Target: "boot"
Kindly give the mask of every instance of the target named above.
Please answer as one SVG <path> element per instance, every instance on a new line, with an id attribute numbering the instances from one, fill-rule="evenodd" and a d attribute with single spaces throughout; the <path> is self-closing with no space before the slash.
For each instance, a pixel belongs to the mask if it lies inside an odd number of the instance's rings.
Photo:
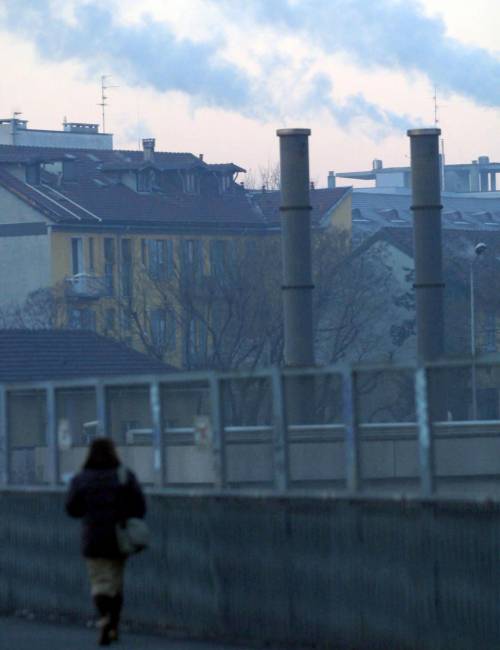
<path id="1" fill-rule="evenodd" d="M 117 641 L 119 637 L 118 631 L 120 619 L 121 612 L 123 604 L 123 597 L 122 593 L 117 593 L 113 598 L 111 603 L 110 618 L 110 632 L 109 634 L 111 641 Z"/>
<path id="2" fill-rule="evenodd" d="M 94 602 L 97 610 L 100 616 L 98 623 L 98 627 L 100 631 L 98 641 L 99 645 L 109 645 L 111 642 L 110 636 L 111 624 L 111 614 L 113 598 L 106 595 L 99 594 L 99 595 L 94 596 Z"/>

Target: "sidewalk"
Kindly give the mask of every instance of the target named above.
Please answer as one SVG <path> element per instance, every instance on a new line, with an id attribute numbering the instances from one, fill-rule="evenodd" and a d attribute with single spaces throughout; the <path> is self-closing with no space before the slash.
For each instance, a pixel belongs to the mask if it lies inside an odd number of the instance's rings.
<path id="1" fill-rule="evenodd" d="M 53 624 L 36 621 L 30 621 L 20 618 L 6 618 L 0 617 L 0 648 L 16 650 L 96 650 L 97 646 L 97 630 L 83 627 Z M 123 633 L 118 644 L 113 644 L 109 647 L 119 650 L 250 650 L 241 646 L 235 647 L 211 643 L 167 639 L 169 638 Z"/>

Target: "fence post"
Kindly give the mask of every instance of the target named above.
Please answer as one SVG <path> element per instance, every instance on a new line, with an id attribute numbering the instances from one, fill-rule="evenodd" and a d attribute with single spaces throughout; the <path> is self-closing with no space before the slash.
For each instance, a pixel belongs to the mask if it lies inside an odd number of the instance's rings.
<path id="1" fill-rule="evenodd" d="M 106 395 L 106 390 L 102 380 L 97 380 L 94 387 L 96 396 L 96 412 L 98 424 L 97 427 L 97 435 L 102 436 L 110 436 L 110 432 L 108 430 L 107 414 Z"/>
<path id="2" fill-rule="evenodd" d="M 224 420 L 222 404 L 221 379 L 215 373 L 211 373 L 209 379 L 211 414 L 212 444 L 214 473 L 215 477 L 214 486 L 219 489 L 225 489 L 227 480 L 226 467 L 225 435 L 224 428 Z"/>
<path id="3" fill-rule="evenodd" d="M 165 481 L 166 476 L 165 465 L 165 448 L 163 430 L 163 419 L 161 398 L 160 385 L 159 381 L 156 380 L 150 383 L 150 408 L 153 436 L 153 460 L 154 482 L 157 487 L 162 487 Z"/>
<path id="4" fill-rule="evenodd" d="M 416 370 L 415 377 L 415 398 L 419 436 L 419 459 L 421 492 L 424 497 L 432 496 L 434 489 L 434 466 L 432 436 L 429 416 L 427 370 L 425 367 L 420 367 Z"/>
<path id="5" fill-rule="evenodd" d="M 48 481 L 50 485 L 57 485 L 59 482 L 59 458 L 58 437 L 56 407 L 56 393 L 54 385 L 51 383 L 46 384 L 46 428 Z"/>
<path id="6" fill-rule="evenodd" d="M 274 434 L 273 438 L 274 464 L 274 480 L 276 489 L 283 492 L 289 488 L 289 447 L 287 417 L 283 386 L 283 377 L 280 368 L 274 367 L 271 374 L 272 390 L 272 394 Z"/>
<path id="7" fill-rule="evenodd" d="M 343 416 L 345 431 L 346 486 L 348 490 L 354 493 L 358 492 L 360 487 L 360 448 L 358 426 L 356 395 L 356 371 L 349 369 L 343 373 L 342 381 L 343 403 Z"/>
<path id="8" fill-rule="evenodd" d="M 0 384 L 0 485 L 7 485 L 10 481 L 10 477 L 9 462 L 10 458 L 8 422 L 7 411 L 7 392 L 4 386 Z"/>

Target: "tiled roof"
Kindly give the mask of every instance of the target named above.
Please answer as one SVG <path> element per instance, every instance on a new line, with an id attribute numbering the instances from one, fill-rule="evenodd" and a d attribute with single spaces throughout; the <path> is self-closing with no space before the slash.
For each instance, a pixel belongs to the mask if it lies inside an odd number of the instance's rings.
<path id="1" fill-rule="evenodd" d="M 343 187 L 332 189 L 315 189 L 310 191 L 310 202 L 312 209 L 311 214 L 312 224 L 319 225 L 323 217 L 348 195 L 353 189 L 349 187 Z M 260 210 L 266 222 L 270 224 L 279 225 L 280 221 L 280 208 L 281 197 L 279 191 L 256 191 L 251 193 L 251 198 L 254 203 Z"/>
<path id="2" fill-rule="evenodd" d="M 354 188 L 352 196 L 352 221 L 353 237 L 355 241 L 360 242 L 385 226 L 398 227 L 404 229 L 412 226 L 413 216 L 411 209 L 411 196 L 409 192 L 390 192 L 384 193 L 378 192 L 358 191 Z M 469 196 L 449 193 L 442 193 L 442 224 L 444 230 L 480 230 L 486 232 L 500 231 L 500 195 L 496 196 L 492 194 L 486 197 Z"/>
<path id="3" fill-rule="evenodd" d="M 246 170 L 231 162 L 232 163 L 212 164 L 207 164 L 207 168 L 211 171 L 232 173 L 237 172 L 246 172 Z"/>
<path id="4" fill-rule="evenodd" d="M 216 183 L 202 194 L 188 194 L 174 188 L 161 192 L 158 187 L 149 192 L 137 192 L 118 180 L 114 172 L 141 169 L 149 166 L 161 171 L 199 169 L 201 174 L 207 173 L 207 183 L 211 183 L 212 172 L 231 174 L 242 169 L 233 163 L 209 165 L 190 153 L 155 152 L 152 163 L 144 162 L 143 151 L 67 149 L 0 145 L 0 184 L 39 211 L 54 223 L 74 226 L 95 224 L 145 227 L 231 229 L 262 229 L 279 226 L 279 192 L 249 193 L 238 184 L 232 182 L 225 193 L 220 194 Z M 50 172 L 50 167 L 42 170 L 41 183 L 36 186 L 25 182 L 9 171 L 9 162 L 26 164 L 35 161 L 73 160 L 74 181 Z M 313 222 L 318 223 L 349 190 L 345 188 L 333 190 L 316 190 L 311 192 Z"/>
<path id="5" fill-rule="evenodd" d="M 0 330 L 0 382 L 21 382 L 91 377 L 100 377 L 131 374 L 151 374 L 168 372 L 172 368 L 131 349 L 122 344 L 89 331 L 73 330 L 11 330 Z"/>

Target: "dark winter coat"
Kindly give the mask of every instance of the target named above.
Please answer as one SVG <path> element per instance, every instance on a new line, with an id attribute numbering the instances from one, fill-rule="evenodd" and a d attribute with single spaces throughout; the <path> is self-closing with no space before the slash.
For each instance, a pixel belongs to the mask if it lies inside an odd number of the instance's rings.
<path id="1" fill-rule="evenodd" d="M 104 558 L 115 559 L 121 557 L 117 544 L 115 530 L 117 522 L 130 517 L 144 518 L 146 509 L 144 496 L 135 476 L 131 471 L 127 469 L 127 483 L 123 485 L 119 483 L 117 469 L 84 469 L 72 479 L 65 503 L 66 511 L 71 517 L 83 518 L 82 527 L 82 554 L 89 558 Z"/>

